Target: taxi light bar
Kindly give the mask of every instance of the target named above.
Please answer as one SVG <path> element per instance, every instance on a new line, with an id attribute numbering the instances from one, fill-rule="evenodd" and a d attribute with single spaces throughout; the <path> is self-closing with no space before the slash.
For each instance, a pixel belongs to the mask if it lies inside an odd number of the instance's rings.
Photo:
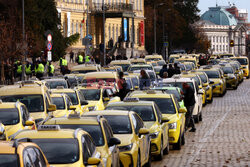
<path id="1" fill-rule="evenodd" d="M 39 125 L 37 129 L 39 131 L 56 131 L 60 130 L 60 126 L 58 125 Z"/>
<path id="2" fill-rule="evenodd" d="M 179 74 L 178 75 L 174 75 L 173 78 L 176 79 L 180 79 L 181 77 Z"/>
<path id="3" fill-rule="evenodd" d="M 133 98 L 127 97 L 126 99 L 125 97 L 123 101 L 126 102 L 139 102 L 139 98 Z"/>
<path id="4" fill-rule="evenodd" d="M 145 93 L 150 94 L 156 94 L 155 90 L 147 90 L 147 92 Z"/>
<path id="5" fill-rule="evenodd" d="M 64 86 L 57 86 L 56 89 L 64 89 Z"/>

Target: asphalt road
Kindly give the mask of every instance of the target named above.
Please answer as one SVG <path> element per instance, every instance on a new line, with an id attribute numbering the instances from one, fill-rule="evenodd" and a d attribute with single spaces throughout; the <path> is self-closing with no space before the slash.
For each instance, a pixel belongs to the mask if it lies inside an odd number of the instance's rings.
<path id="1" fill-rule="evenodd" d="M 183 166 L 192 167 L 244 167 L 250 167 L 250 80 L 245 80 L 238 88 L 237 90 L 228 90 L 226 95 L 223 97 L 216 97 L 212 104 L 206 105 L 203 109 L 203 121 L 196 125 L 197 130 L 195 133 L 191 132 L 186 132 L 185 136 L 186 140 L 186 143 L 179 152 L 171 149 L 169 155 L 165 155 L 163 161 L 154 161 L 152 164 L 153 167 L 179 167 Z"/>

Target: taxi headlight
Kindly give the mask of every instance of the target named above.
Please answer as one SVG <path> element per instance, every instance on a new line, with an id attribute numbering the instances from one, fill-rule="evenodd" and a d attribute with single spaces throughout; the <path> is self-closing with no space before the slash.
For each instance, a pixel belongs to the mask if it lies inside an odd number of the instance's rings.
<path id="1" fill-rule="evenodd" d="M 177 127 L 177 123 L 175 121 L 174 123 L 170 123 L 169 125 L 169 129 L 176 129 Z"/>
<path id="2" fill-rule="evenodd" d="M 89 111 L 93 111 L 96 110 L 96 106 L 90 106 L 92 107 L 88 107 Z"/>
<path id="3" fill-rule="evenodd" d="M 159 131 L 157 132 L 151 133 L 150 135 L 152 139 L 153 139 L 157 138 L 160 132 Z"/>
<path id="4" fill-rule="evenodd" d="M 122 152 L 126 151 L 130 151 L 132 149 L 133 145 L 133 143 L 131 143 L 131 144 L 123 146 L 119 146 L 119 150 Z"/>

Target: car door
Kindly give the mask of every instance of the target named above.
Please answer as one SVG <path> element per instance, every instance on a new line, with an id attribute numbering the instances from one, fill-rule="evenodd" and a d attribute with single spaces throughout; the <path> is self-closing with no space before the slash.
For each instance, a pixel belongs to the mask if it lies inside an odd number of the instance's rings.
<path id="1" fill-rule="evenodd" d="M 178 113 L 181 125 L 180 124 L 181 128 L 181 132 L 183 133 L 184 132 L 185 124 L 185 113 L 179 113 L 180 107 L 180 106 L 177 99 L 175 99 L 177 98 L 173 96 L 173 97 L 175 104 L 177 112 Z"/>
<path id="2" fill-rule="evenodd" d="M 117 146 L 118 145 L 116 145 L 108 147 L 109 155 L 110 157 L 111 155 L 112 161 L 112 165 L 115 166 L 119 166 L 119 150 Z M 110 138 L 114 137 L 113 134 L 112 130 L 110 126 L 107 121 L 103 121 L 103 126 L 107 139 L 107 143 L 110 139 Z"/>
<path id="3" fill-rule="evenodd" d="M 168 144 L 168 131 L 169 133 L 168 127 L 168 123 L 164 122 L 166 123 L 162 123 L 162 113 L 160 111 L 159 107 L 155 104 L 154 103 L 154 108 L 155 108 L 158 119 L 159 125 L 160 123 L 160 128 L 162 129 L 163 139 L 162 138 L 163 144 L 164 149 Z"/>
<path id="4" fill-rule="evenodd" d="M 149 135 L 139 135 L 139 130 L 142 128 L 144 128 L 144 124 L 142 119 L 136 114 L 132 114 L 132 119 L 134 124 L 135 130 L 136 135 L 138 136 L 140 149 L 141 163 L 142 164 L 146 163 L 149 156 L 150 148 L 150 139 Z"/>
<path id="5" fill-rule="evenodd" d="M 88 160 L 90 157 L 94 157 L 96 152 L 96 148 L 94 143 L 93 140 L 89 137 L 91 136 L 86 135 L 82 135 L 81 140 L 82 146 L 83 162 L 86 167 L 88 164 Z M 95 158 L 101 158 L 99 157 L 101 156 L 97 157 Z"/>

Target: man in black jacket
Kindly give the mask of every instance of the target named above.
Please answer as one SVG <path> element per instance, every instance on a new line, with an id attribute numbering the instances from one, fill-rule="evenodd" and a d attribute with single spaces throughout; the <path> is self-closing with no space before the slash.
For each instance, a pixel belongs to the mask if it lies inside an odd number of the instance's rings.
<path id="1" fill-rule="evenodd" d="M 186 118 L 185 129 L 186 129 L 191 126 L 192 130 L 191 128 L 190 132 L 195 132 L 196 130 L 194 121 L 193 116 L 193 111 L 195 103 L 195 100 L 194 91 L 191 87 L 191 86 L 184 82 L 182 86 L 183 86 L 184 96 L 184 104 L 187 109 Z"/>

